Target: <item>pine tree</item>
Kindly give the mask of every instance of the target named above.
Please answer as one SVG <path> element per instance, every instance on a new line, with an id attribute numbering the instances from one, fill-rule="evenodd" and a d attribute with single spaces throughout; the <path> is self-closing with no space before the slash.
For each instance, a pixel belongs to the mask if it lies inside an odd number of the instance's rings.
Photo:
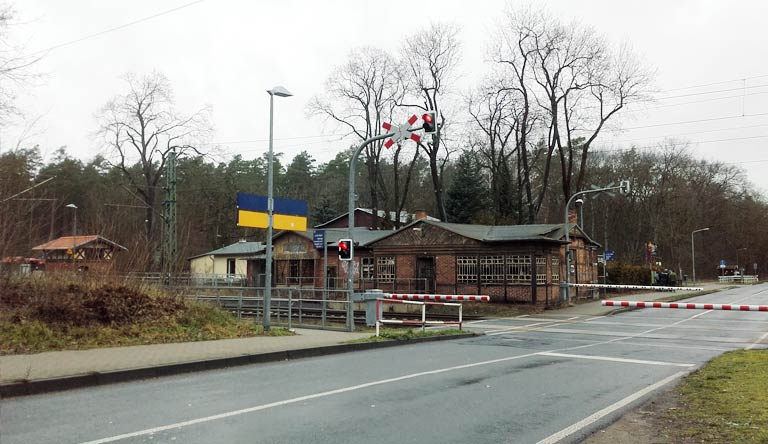
<path id="1" fill-rule="evenodd" d="M 446 208 L 450 223 L 472 223 L 487 209 L 488 191 L 482 179 L 480 167 L 471 152 L 464 152 L 459 158 L 455 166 L 454 179 L 447 193 Z"/>

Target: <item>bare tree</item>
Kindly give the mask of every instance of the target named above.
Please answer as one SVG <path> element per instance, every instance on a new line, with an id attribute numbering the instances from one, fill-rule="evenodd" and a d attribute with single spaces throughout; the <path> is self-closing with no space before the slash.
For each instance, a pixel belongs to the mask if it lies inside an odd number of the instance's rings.
<path id="1" fill-rule="evenodd" d="M 314 97 L 308 108 L 310 114 L 323 116 L 339 124 L 361 142 L 382 133 L 382 123 L 393 121 L 393 113 L 398 102 L 402 100 L 403 92 L 402 83 L 399 78 L 397 61 L 388 53 L 377 48 L 365 47 L 353 51 L 345 64 L 336 69 L 326 81 L 326 95 Z M 384 140 L 367 146 L 364 153 L 368 179 L 368 192 L 372 209 L 376 215 L 386 197 L 381 165 Z"/>
<path id="2" fill-rule="evenodd" d="M 468 111 L 475 124 L 476 130 L 471 137 L 470 144 L 476 153 L 480 166 L 489 172 L 491 196 L 494 208 L 494 223 L 508 222 L 519 209 L 514 203 L 515 175 L 512 169 L 513 159 L 518 150 L 516 140 L 520 127 L 520 120 L 523 113 L 519 106 L 514 90 L 503 85 L 504 78 L 489 77 L 482 86 L 469 93 L 466 99 Z"/>
<path id="3" fill-rule="evenodd" d="M 175 109 L 171 86 L 167 78 L 158 72 L 139 78 L 129 74 L 124 77 L 129 91 L 112 99 L 101 110 L 99 135 L 112 155 L 112 163 L 120 170 L 131 185 L 131 193 L 146 206 L 146 235 L 150 246 L 155 246 L 158 239 L 157 217 L 160 213 L 159 186 L 168 157 L 174 151 L 179 157 L 189 152 L 201 153 L 196 144 L 210 132 L 209 111 L 207 107 L 189 115 L 182 114 Z"/>
<path id="4" fill-rule="evenodd" d="M 0 5 L 0 125 L 5 124 L 10 116 L 19 113 L 14 104 L 16 96 L 15 92 L 19 87 L 28 86 L 36 76 L 30 69 L 33 64 L 40 60 L 42 56 L 26 53 L 23 48 L 17 46 L 10 42 L 8 30 L 15 22 L 15 11 L 9 5 Z"/>
<path id="5" fill-rule="evenodd" d="M 431 25 L 428 29 L 418 32 L 406 39 L 402 51 L 402 55 L 407 74 L 406 79 L 409 96 L 406 104 L 424 110 L 436 110 L 438 114 L 437 132 L 430 139 L 420 144 L 428 159 L 436 205 L 442 221 L 447 221 L 443 183 L 443 174 L 445 165 L 449 158 L 450 152 L 445 145 L 446 139 L 443 135 L 447 127 L 448 119 L 445 111 L 448 107 L 443 105 L 450 91 L 450 85 L 460 59 L 459 55 L 458 26 L 451 24 L 441 23 Z"/>
<path id="6" fill-rule="evenodd" d="M 523 98 L 523 109 L 531 110 L 534 103 L 543 113 L 543 125 L 540 131 L 531 132 L 536 138 L 546 140 L 539 180 L 537 197 L 531 191 L 535 186 L 530 175 L 533 171 L 526 152 L 521 170 L 525 176 L 522 182 L 525 187 L 531 221 L 539 211 L 548 188 L 552 158 L 557 153 L 561 172 L 560 182 L 565 200 L 584 187 L 589 149 L 608 121 L 631 101 L 644 99 L 651 77 L 639 64 L 626 46 L 616 51 L 591 29 L 576 22 L 564 24 L 543 12 L 530 9 L 508 11 L 493 53 L 494 60 L 507 67 L 514 87 Z M 526 128 L 530 122 L 526 116 Z M 528 143 L 527 136 L 522 137 Z"/>

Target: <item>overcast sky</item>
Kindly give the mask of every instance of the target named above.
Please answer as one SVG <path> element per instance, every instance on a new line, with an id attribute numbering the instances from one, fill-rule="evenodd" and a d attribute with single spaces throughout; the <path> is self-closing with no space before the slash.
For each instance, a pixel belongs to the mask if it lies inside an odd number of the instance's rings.
<path id="1" fill-rule="evenodd" d="M 289 89 L 295 97 L 276 100 L 275 147 L 288 158 L 305 149 L 318 161 L 326 161 L 352 142 L 339 140 L 340 129 L 323 120 L 306 118 L 306 103 L 322 91 L 325 79 L 357 46 L 374 46 L 396 53 L 405 37 L 435 21 L 453 22 L 461 26 L 462 62 L 456 89 L 457 94 L 475 84 L 488 69 L 485 58 L 490 36 L 507 2 L 503 0 L 418 2 L 414 1 L 206 0 L 130 26 L 64 46 L 60 45 L 190 3 L 192 0 L 67 0 L 24 0 L 13 3 L 22 24 L 14 28 L 13 39 L 33 53 L 55 47 L 33 68 L 43 75 L 36 85 L 20 95 L 18 103 L 26 118 L 2 131 L 1 150 L 14 146 L 25 123 L 39 117 L 39 124 L 26 143 L 39 144 L 46 156 L 64 144 L 72 155 L 88 160 L 103 149 L 92 135 L 97 128 L 95 114 L 107 100 L 126 89 L 120 77 L 127 72 L 145 74 L 157 69 L 170 79 L 180 111 L 192 112 L 209 103 L 213 107 L 214 142 L 251 141 L 227 144 L 230 153 L 240 153 L 248 160 L 266 153 L 268 132 L 268 96 L 264 90 L 280 84 Z M 700 158 L 741 163 L 750 178 L 764 193 L 768 187 L 768 111 L 768 51 L 765 22 L 768 15 L 768 1 L 683 0 L 634 2 L 553 0 L 538 2 L 563 21 L 578 20 L 592 27 L 613 43 L 629 42 L 644 63 L 656 73 L 657 102 L 643 109 L 631 110 L 620 119 L 620 131 L 606 132 L 598 141 L 599 147 L 651 146 L 668 135 L 690 140 Z"/>

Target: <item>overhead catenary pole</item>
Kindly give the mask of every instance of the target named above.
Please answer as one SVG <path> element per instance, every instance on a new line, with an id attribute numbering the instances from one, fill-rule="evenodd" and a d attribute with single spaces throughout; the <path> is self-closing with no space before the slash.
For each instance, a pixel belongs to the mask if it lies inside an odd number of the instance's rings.
<path id="1" fill-rule="evenodd" d="M 177 211 L 176 207 L 177 199 L 176 183 L 177 185 L 176 164 L 176 152 L 173 148 L 168 154 L 168 158 L 166 162 L 166 196 L 164 204 L 164 229 L 162 242 L 163 246 L 163 259 L 162 257 L 163 268 L 168 284 L 170 284 L 170 276 L 176 263 L 177 247 L 177 228 L 176 219 Z"/>

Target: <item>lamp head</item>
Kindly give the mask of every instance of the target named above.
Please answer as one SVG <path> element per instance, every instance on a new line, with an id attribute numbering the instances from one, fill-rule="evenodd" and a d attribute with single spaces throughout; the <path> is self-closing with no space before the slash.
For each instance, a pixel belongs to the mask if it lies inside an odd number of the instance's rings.
<path id="1" fill-rule="evenodd" d="M 273 95 L 271 96 L 285 97 L 289 97 L 293 95 L 287 90 L 287 89 L 282 86 L 276 86 L 270 90 L 267 90 L 268 94 Z"/>

